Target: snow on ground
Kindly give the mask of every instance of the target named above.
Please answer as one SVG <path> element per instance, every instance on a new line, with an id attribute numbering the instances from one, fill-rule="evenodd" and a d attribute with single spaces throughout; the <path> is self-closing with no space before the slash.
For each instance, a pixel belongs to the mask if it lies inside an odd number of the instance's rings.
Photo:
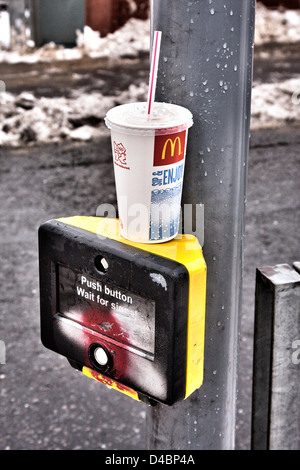
<path id="1" fill-rule="evenodd" d="M 0 133 L 0 145 L 18 145 L 22 143 L 39 142 L 56 142 L 62 139 L 90 140 L 101 136 L 108 131 L 103 125 L 99 125 L 103 120 L 108 110 L 117 104 L 144 100 L 147 93 L 147 86 L 143 84 L 139 87 L 134 84 L 117 96 L 104 96 L 100 93 L 84 93 L 80 91 L 73 91 L 73 97 L 49 98 L 45 97 L 35 98 L 33 94 L 25 92 L 15 96 L 10 93 L 0 93 L 0 120 L 3 124 Z"/>
<path id="2" fill-rule="evenodd" d="M 34 63 L 39 61 L 50 62 L 54 60 L 75 60 L 87 56 L 94 58 L 104 58 L 108 57 L 112 59 L 125 57 L 123 56 L 137 57 L 140 52 L 148 52 L 150 47 L 150 20 L 141 20 L 132 18 L 121 28 L 113 33 L 101 38 L 99 33 L 86 26 L 83 32 L 77 30 L 77 43 L 76 47 L 70 48 L 65 48 L 52 42 L 36 49 L 28 49 L 20 52 L 19 50 L 13 51 L 0 50 L 0 61 L 10 63 L 26 62 L 27 63 Z"/>
<path id="3" fill-rule="evenodd" d="M 71 98 L 37 98 L 28 92 L 17 96 L 3 91 L 0 94 L 0 145 L 18 145 L 26 143 L 40 143 L 58 141 L 62 139 L 89 140 L 96 138 L 107 132 L 105 126 L 99 125 L 103 120 L 107 110 L 116 104 L 116 96 L 103 96 L 100 92 L 88 93 L 74 90 Z M 22 61 L 27 62 L 79 59 L 83 56 L 119 58 L 126 56 L 137 57 L 140 51 L 149 52 L 150 22 L 132 19 L 122 28 L 104 38 L 100 38 L 98 34 L 86 27 L 83 33 L 78 32 L 77 47 L 69 50 L 54 44 L 49 44 L 39 49 L 21 55 L 16 51 L 0 51 L 0 61 L 14 63 Z M 273 127 L 292 122 L 300 122 L 300 73 L 298 77 L 277 83 L 253 83 L 251 128 Z M 257 5 L 255 43 L 259 45 L 274 41 L 288 43 L 300 40 L 300 11 L 286 10 L 288 11 L 269 10 L 259 3 Z M 132 85 L 118 97 L 118 103 L 146 100 L 148 83 L 138 86 Z"/>
<path id="4" fill-rule="evenodd" d="M 299 78 L 294 78 L 276 83 L 254 84 L 252 91 L 251 114 L 251 128 L 253 129 L 272 128 L 281 126 L 283 124 L 287 124 L 300 123 L 300 75 Z"/>
<path id="5" fill-rule="evenodd" d="M 279 42 L 288 43 L 300 41 L 300 10 L 273 10 L 267 9 L 264 5 L 257 1 L 256 7 L 255 30 L 255 44 L 260 45 L 269 42 Z"/>
<path id="6" fill-rule="evenodd" d="M 99 92 L 85 93 L 81 90 L 73 90 L 71 98 L 62 97 L 58 98 L 36 98 L 32 93 L 22 93 L 17 96 L 7 92 L 0 92 L 0 133 L 0 145 L 17 145 L 21 143 L 50 142 L 58 141 L 62 139 L 87 140 L 99 137 L 108 130 L 100 125 L 107 111 L 116 104 L 116 100 L 120 103 L 144 100 L 147 95 L 148 84 L 144 83 L 139 87 L 133 84 L 119 96 L 104 96 Z M 128 57 L 135 58 L 142 52 L 149 53 L 150 39 L 150 21 L 144 21 L 132 18 L 121 28 L 114 33 L 102 38 L 88 27 L 84 27 L 84 32 L 77 31 L 77 46 L 73 48 L 67 48 L 51 43 L 37 49 L 20 53 L 20 51 L 0 51 L 0 61 L 12 64 L 20 62 L 30 63 L 74 60 L 87 56 L 94 58 L 109 58 L 113 60 L 117 58 Z M 74 124 L 75 120 L 83 125 Z M 91 120 L 96 124 L 90 125 Z"/>

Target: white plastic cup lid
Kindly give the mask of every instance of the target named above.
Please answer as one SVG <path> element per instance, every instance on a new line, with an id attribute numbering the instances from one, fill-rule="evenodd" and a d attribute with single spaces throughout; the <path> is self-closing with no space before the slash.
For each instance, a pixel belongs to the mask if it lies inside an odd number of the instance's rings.
<path id="1" fill-rule="evenodd" d="M 137 103 L 129 103 L 117 106 L 109 110 L 106 115 L 105 122 L 108 128 L 129 133 L 147 135 L 150 130 L 151 134 L 155 130 L 162 130 L 164 129 L 173 132 L 177 132 L 182 129 L 187 129 L 193 125 L 193 117 L 191 112 L 187 109 L 181 106 L 169 103 L 154 102 L 151 118 L 148 117 L 147 112 L 147 102 L 139 102 Z"/>

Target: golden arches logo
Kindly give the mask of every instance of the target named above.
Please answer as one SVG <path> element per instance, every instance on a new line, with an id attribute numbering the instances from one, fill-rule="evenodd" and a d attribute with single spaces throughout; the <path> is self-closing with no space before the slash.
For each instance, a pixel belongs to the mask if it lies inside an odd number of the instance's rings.
<path id="1" fill-rule="evenodd" d="M 177 136 L 174 141 L 171 138 L 167 139 L 164 145 L 161 158 L 164 160 L 166 156 L 166 152 L 168 145 L 169 144 L 170 144 L 171 150 L 171 157 L 174 157 L 176 144 L 178 141 L 178 155 L 180 155 L 182 154 L 181 141 L 180 137 Z"/>

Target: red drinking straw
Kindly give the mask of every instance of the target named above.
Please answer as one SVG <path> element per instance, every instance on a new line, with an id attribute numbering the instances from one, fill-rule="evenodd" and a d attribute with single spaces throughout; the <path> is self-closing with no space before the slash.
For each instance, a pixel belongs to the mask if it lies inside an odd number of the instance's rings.
<path id="1" fill-rule="evenodd" d="M 154 31 L 154 39 L 153 44 L 152 55 L 150 75 L 149 85 L 148 98 L 148 103 L 147 112 L 149 118 L 152 112 L 155 95 L 157 76 L 159 58 L 162 32 L 160 31 Z"/>

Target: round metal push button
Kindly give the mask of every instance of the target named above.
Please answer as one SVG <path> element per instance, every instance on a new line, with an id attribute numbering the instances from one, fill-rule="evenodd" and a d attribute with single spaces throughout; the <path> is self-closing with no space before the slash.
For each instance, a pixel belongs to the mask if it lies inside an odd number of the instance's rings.
<path id="1" fill-rule="evenodd" d="M 111 368 L 113 362 L 111 354 L 109 353 L 105 347 L 100 344 L 94 343 L 90 345 L 89 352 L 89 357 L 91 362 L 96 369 L 100 371 L 104 372 Z"/>
<path id="2" fill-rule="evenodd" d="M 109 358 L 105 350 L 101 347 L 96 347 L 94 351 L 94 357 L 97 363 L 102 367 L 107 365 L 109 361 Z"/>

